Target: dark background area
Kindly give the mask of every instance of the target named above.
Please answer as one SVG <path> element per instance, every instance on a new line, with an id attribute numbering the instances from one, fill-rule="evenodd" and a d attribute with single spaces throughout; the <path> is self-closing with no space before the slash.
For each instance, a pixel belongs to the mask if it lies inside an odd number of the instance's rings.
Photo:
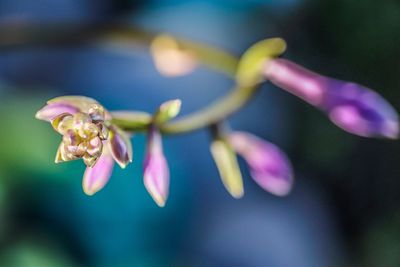
<path id="1" fill-rule="evenodd" d="M 233 128 L 252 132 L 280 146 L 288 155 L 294 166 L 296 181 L 293 192 L 286 198 L 275 197 L 257 187 L 244 167 L 245 198 L 236 201 L 224 190 L 208 148 L 210 138 L 206 130 L 184 135 L 165 138 L 164 147 L 171 171 L 171 193 L 166 207 L 162 210 L 155 205 L 143 186 L 141 170 L 146 138 L 139 134 L 133 138 L 135 162 L 125 170 L 115 168 L 112 179 L 105 189 L 92 197 L 85 196 L 80 187 L 84 167 L 81 161 L 55 165 L 53 160 L 59 139 L 49 125 L 34 119 L 34 114 L 51 97 L 70 94 L 87 95 L 98 100 L 109 109 L 126 109 L 152 111 L 165 100 L 179 98 L 183 101 L 182 114 L 186 114 L 206 105 L 228 91 L 233 82 L 201 66 L 188 76 L 173 78 L 162 77 L 158 74 L 147 50 L 125 44 L 99 44 L 64 46 L 37 46 L 0 50 L 0 252 L 0 266 L 12 267 L 39 266 L 264 266 L 319 266 L 400 266 L 400 147 L 398 141 L 360 138 L 344 132 L 332 124 L 325 115 L 291 95 L 268 83 L 251 103 L 230 119 Z M 400 1 L 310 0 L 129 1 L 81 0 L 0 0 L 0 25 L 12 27 L 21 22 L 55 24 L 120 23 L 154 31 L 168 32 L 189 39 L 217 46 L 239 55 L 253 43 L 264 38 L 279 36 L 287 40 L 288 48 L 285 57 L 324 75 L 357 82 L 377 91 L 400 111 L 399 75 L 400 65 Z"/>

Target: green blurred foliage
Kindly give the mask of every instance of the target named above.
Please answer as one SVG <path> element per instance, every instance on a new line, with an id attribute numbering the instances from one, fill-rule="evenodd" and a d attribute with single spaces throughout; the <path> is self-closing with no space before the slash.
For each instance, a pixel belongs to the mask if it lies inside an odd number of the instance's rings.
<path id="1" fill-rule="evenodd" d="M 363 260 L 361 266 L 367 267 L 398 266 L 400 262 L 400 211 L 376 222 L 369 228 L 365 237 L 360 245 L 362 249 Z"/>
<path id="2" fill-rule="evenodd" d="M 400 37 L 399 24 L 400 26 L 400 2 L 396 0 L 387 0 L 379 2 L 372 0 L 366 0 L 362 1 L 354 0 L 338 0 L 334 1 L 313 1 L 310 13 L 311 17 L 318 22 L 309 27 L 314 31 L 313 37 L 318 39 L 316 43 L 320 46 L 321 50 L 326 52 L 338 62 L 346 63 L 348 70 L 345 79 L 354 80 L 369 84 L 385 95 L 399 104 L 398 93 L 394 90 L 398 85 L 398 77 L 400 66 L 400 51 L 399 47 Z"/>
<path id="3" fill-rule="evenodd" d="M 57 146 L 57 137 L 49 125 L 34 118 L 36 111 L 41 107 L 37 104 L 44 104 L 46 100 L 26 95 L 3 96 L 0 102 L 0 119 L 3 129 L 0 133 L 0 137 L 2 149 L 0 151 L 0 168 L 4 171 L 27 169 L 31 171 L 40 171 L 47 170 L 50 165 L 45 163 L 54 157 L 55 149 Z M 49 168 L 51 170 L 56 168 Z"/>
<path id="4" fill-rule="evenodd" d="M 23 241 L 12 246 L 1 252 L 0 257 L 0 266 L 15 267 L 79 267 L 78 265 L 70 261 L 61 251 L 55 244 L 41 244 L 41 240 L 33 240 L 29 241 Z"/>

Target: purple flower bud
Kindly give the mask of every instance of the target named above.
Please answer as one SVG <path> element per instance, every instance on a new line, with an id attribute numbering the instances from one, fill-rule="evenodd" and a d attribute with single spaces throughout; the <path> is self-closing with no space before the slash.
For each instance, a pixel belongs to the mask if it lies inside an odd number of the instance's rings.
<path id="1" fill-rule="evenodd" d="M 376 137 L 397 138 L 399 133 L 398 117 L 397 113 L 389 103 L 377 93 L 369 89 L 357 84 L 338 80 L 319 75 L 287 60 L 281 59 L 275 59 L 267 62 L 265 69 L 265 75 L 272 83 L 301 98 L 305 101 L 319 108 L 328 114 L 333 123 L 348 132 L 365 137 Z"/>
<path id="2" fill-rule="evenodd" d="M 251 134 L 243 132 L 235 132 L 229 135 L 229 139 L 235 151 L 245 159 L 250 169 L 251 176 L 262 188 L 271 193 L 280 196 L 286 195 L 290 192 L 293 182 L 293 174 L 290 162 L 286 156 L 278 147 Z"/>
<path id="3" fill-rule="evenodd" d="M 47 121 L 51 121 L 52 120 L 58 116 L 64 113 L 70 114 L 72 115 L 80 111 L 79 110 L 78 108 L 70 104 L 62 103 L 52 103 L 45 106 L 40 110 L 36 113 L 35 117 L 38 119 Z"/>
<path id="4" fill-rule="evenodd" d="M 114 164 L 114 159 L 108 151 L 104 151 L 93 167 L 87 167 L 83 179 L 82 184 L 84 192 L 88 195 L 93 195 L 104 187 L 107 183 L 112 173 L 113 168 Z"/>
<path id="5" fill-rule="evenodd" d="M 119 164 L 121 168 L 125 168 L 126 167 L 128 163 L 132 162 L 132 147 L 131 142 L 128 136 L 122 131 L 115 126 L 111 126 L 110 129 L 110 134 L 109 139 L 110 149 L 113 157 L 118 164 Z"/>
<path id="6" fill-rule="evenodd" d="M 168 165 L 163 153 L 161 137 L 159 132 L 153 128 L 149 133 L 147 146 L 147 150 L 144 162 L 144 184 L 146 188 L 158 206 L 163 207 L 167 199 L 169 192 L 169 170 Z"/>

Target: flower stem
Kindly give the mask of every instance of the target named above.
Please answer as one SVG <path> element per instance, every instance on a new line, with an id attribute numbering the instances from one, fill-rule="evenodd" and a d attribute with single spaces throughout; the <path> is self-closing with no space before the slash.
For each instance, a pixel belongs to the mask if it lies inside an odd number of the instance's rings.
<path id="1" fill-rule="evenodd" d="M 152 41 L 158 34 L 142 30 L 135 27 L 115 24 L 96 23 L 84 26 L 78 25 L 64 25 L 59 24 L 45 25 L 19 24 L 14 26 L 10 24 L 4 25 L 0 25 L 0 51 L 35 46 L 71 46 L 79 44 L 89 44 L 101 42 L 121 42 L 130 44 L 134 43 L 148 47 Z M 184 133 L 200 129 L 216 123 L 226 118 L 244 106 L 253 96 L 259 87 L 258 85 L 252 85 L 248 86 L 236 86 L 225 96 L 211 104 L 200 110 L 170 122 L 160 125 L 160 131 L 166 134 L 175 134 Z M 235 78 L 237 66 L 239 61 L 237 57 L 223 50 L 210 46 L 177 38 L 175 39 L 182 48 L 189 50 L 195 54 L 198 61 L 211 69 L 222 72 L 230 77 Z M 115 116 L 113 122 L 122 129 L 128 131 L 142 131 L 146 129 L 142 123 L 138 126 L 137 122 Z"/>
<path id="2" fill-rule="evenodd" d="M 134 44 L 142 46 L 149 47 L 155 37 L 159 36 L 159 33 L 144 30 L 133 26 L 108 23 L 96 23 L 83 25 L 75 24 L 53 24 L 49 25 L 43 24 L 29 24 L 19 23 L 15 25 L 8 23 L 6 24 L 0 24 L 0 51 L 11 50 L 31 47 L 56 46 L 61 47 L 65 46 L 88 45 L 92 44 L 116 42 L 123 43 L 130 45 Z M 181 47 L 192 51 L 200 62 L 210 68 L 224 73 L 231 76 L 235 75 L 238 59 L 233 55 L 221 49 L 180 38 L 174 37 Z"/>
<path id="3" fill-rule="evenodd" d="M 245 105 L 253 96 L 259 87 L 260 86 L 251 86 L 247 87 L 235 87 L 230 93 L 213 103 L 200 110 L 178 119 L 165 124 L 160 128 L 163 133 L 172 134 L 184 133 L 200 129 L 216 123 L 228 117 Z"/>

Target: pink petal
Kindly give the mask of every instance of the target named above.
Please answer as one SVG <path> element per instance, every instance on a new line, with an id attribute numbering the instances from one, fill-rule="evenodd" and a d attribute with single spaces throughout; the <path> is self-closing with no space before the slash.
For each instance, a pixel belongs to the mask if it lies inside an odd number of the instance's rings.
<path id="1" fill-rule="evenodd" d="M 126 167 L 128 163 L 132 162 L 132 145 L 130 140 L 126 133 L 114 126 L 113 125 L 110 129 L 110 133 L 109 142 L 111 152 L 114 159 L 120 166 L 121 168 L 125 168 Z"/>
<path id="2" fill-rule="evenodd" d="M 280 196 L 287 195 L 291 190 L 293 183 L 293 174 L 290 162 L 286 156 L 278 147 L 251 134 L 242 132 L 235 132 L 230 135 L 230 142 L 237 153 L 245 159 L 250 169 L 251 175 L 255 182 L 261 186 L 265 190 L 273 194 Z"/>
<path id="3" fill-rule="evenodd" d="M 36 118 L 41 120 L 50 121 L 61 114 L 66 113 L 70 114 L 74 114 L 79 111 L 79 109 L 70 104 L 62 103 L 52 103 L 45 106 L 37 112 L 35 116 Z"/>
<path id="4" fill-rule="evenodd" d="M 96 163 L 93 167 L 87 167 L 85 171 L 82 183 L 83 189 L 86 194 L 90 196 L 93 195 L 104 187 L 108 182 L 113 170 L 114 162 L 113 158 L 110 153 L 105 150 Z"/>
<path id="5" fill-rule="evenodd" d="M 273 83 L 279 87 L 299 97 L 312 105 L 317 106 L 322 105 L 326 93 L 325 82 L 324 78 L 320 75 L 304 68 L 288 60 L 277 58 L 279 59 L 270 60 L 266 63 L 264 72 L 267 78 Z"/>
<path id="6" fill-rule="evenodd" d="M 167 162 L 162 151 L 161 137 L 160 137 L 158 132 L 149 133 L 149 137 L 147 151 L 144 163 L 144 183 L 146 188 L 154 200 L 160 207 L 164 206 L 169 194 L 169 170 Z"/>

